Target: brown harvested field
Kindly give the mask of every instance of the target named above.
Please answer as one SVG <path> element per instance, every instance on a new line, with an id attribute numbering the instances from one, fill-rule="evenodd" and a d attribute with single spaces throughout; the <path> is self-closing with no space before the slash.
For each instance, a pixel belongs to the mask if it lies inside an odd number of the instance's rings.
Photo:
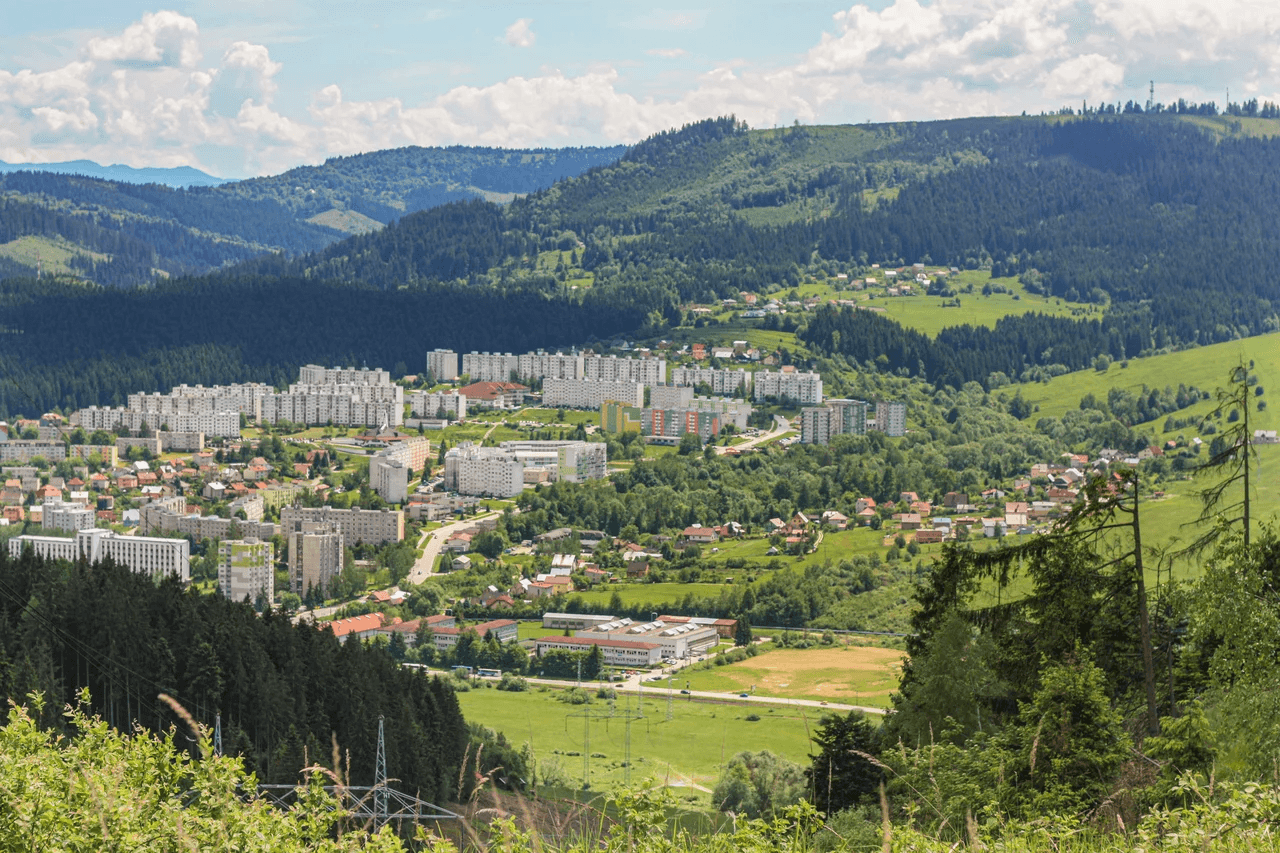
<path id="1" fill-rule="evenodd" d="M 682 674 L 692 690 L 750 691 L 754 687 L 755 695 L 835 701 L 844 703 L 888 707 L 890 694 L 897 689 L 903 651 L 870 646 L 849 645 L 806 649 L 774 649 L 739 663 Z"/>

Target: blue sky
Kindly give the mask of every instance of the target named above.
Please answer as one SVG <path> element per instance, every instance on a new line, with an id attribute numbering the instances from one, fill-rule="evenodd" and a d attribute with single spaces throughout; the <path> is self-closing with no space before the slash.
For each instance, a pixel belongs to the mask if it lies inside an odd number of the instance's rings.
<path id="1" fill-rule="evenodd" d="M 125 0 L 50 3 L 4 3 L 0 9 L 0 161 L 38 163 L 82 158 L 140 166 L 190 165 L 228 178 L 273 173 L 331 156 L 405 145 L 560 146 L 629 143 L 660 130 L 709 116 L 733 113 L 756 126 L 922 119 L 1046 110 L 1087 101 L 1145 100 L 1148 80 L 1155 78 L 1158 100 L 1237 100 L 1253 97 L 1280 101 L 1280 3 L 1243 0 L 875 0 L 855 4 L 812 0 L 627 4 L 592 2 L 325 2 L 314 0 L 169 2 L 159 7 Z"/>

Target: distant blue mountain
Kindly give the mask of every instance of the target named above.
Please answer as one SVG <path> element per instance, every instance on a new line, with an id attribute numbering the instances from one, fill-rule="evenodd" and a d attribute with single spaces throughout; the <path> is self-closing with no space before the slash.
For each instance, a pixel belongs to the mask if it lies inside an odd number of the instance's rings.
<path id="1" fill-rule="evenodd" d="M 135 168 L 119 164 L 104 166 L 89 160 L 77 160 L 68 162 L 28 164 L 11 164 L 0 161 L 0 174 L 18 171 L 39 171 L 63 174 L 75 174 L 100 179 L 135 184 L 158 184 L 176 188 L 215 186 L 231 182 L 230 180 L 216 177 L 191 167 L 159 168 Z"/>

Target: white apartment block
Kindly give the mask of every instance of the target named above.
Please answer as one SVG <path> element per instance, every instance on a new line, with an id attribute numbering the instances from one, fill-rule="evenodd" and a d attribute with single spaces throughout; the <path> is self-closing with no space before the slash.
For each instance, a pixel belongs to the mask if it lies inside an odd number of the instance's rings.
<path id="1" fill-rule="evenodd" d="M 274 582 L 274 547 L 271 543 L 249 538 L 241 540 L 225 540 L 219 543 L 219 589 L 224 597 L 237 602 L 247 599 L 254 604 L 260 599 L 270 604 L 273 598 Z"/>
<path id="2" fill-rule="evenodd" d="M 298 383 L 312 385 L 356 385 L 389 386 L 392 381 L 388 371 L 381 369 L 359 368 L 325 368 L 318 365 L 310 364 L 300 368 Z"/>
<path id="3" fill-rule="evenodd" d="M 604 402 L 613 400 L 634 406 L 642 406 L 644 401 L 644 386 L 641 382 L 582 379 L 548 379 L 543 380 L 543 406 L 550 408 L 562 407 L 584 409 L 599 409 Z"/>
<path id="4" fill-rule="evenodd" d="M 499 450 L 513 454 L 527 467 L 544 467 L 554 471 L 557 480 L 579 483 L 594 479 L 603 479 L 607 472 L 607 446 L 600 442 L 566 441 L 509 441 L 500 443 Z"/>
<path id="5" fill-rule="evenodd" d="M 338 525 L 330 522 L 309 521 L 300 523 L 286 535 L 289 571 L 293 591 L 302 596 L 312 589 L 326 590 L 343 568 L 345 549 L 344 537 Z"/>
<path id="6" fill-rule="evenodd" d="M 678 406 L 666 407 L 653 402 L 652 391 L 649 409 L 662 409 L 669 412 L 709 412 L 717 415 L 721 430 L 731 423 L 739 432 L 747 429 L 749 419 L 753 411 L 751 404 L 743 400 L 689 396 L 683 404 Z M 692 388 L 679 388 L 675 390 L 692 392 Z"/>
<path id="7" fill-rule="evenodd" d="M 408 496 L 410 465 L 384 451 L 377 454 L 369 460 L 369 476 L 370 486 L 384 501 L 394 504 L 406 503 Z"/>
<path id="8" fill-rule="evenodd" d="M 668 385 L 661 385 L 650 388 L 649 407 L 660 409 L 683 409 L 694 399 L 695 389 L 690 386 Z"/>
<path id="9" fill-rule="evenodd" d="M 102 430 L 111 431 L 121 427 L 133 432 L 138 432 L 145 426 L 154 433 L 166 428 L 169 432 L 186 433 L 200 433 L 207 437 L 238 438 L 240 434 L 240 412 L 236 411 L 169 413 L 154 411 L 139 411 L 122 407 L 116 408 L 91 406 L 80 410 L 72 415 L 72 423 L 80 426 L 87 431 Z"/>
<path id="10" fill-rule="evenodd" d="M 16 440 L 0 441 L 0 461 L 29 461 L 38 457 L 50 462 L 59 461 L 66 459 L 66 445 L 59 441 L 37 440 Z"/>
<path id="11" fill-rule="evenodd" d="M 280 525 L 282 534 L 288 536 L 300 529 L 302 524 L 309 522 L 329 523 L 337 525 L 346 542 L 353 544 L 360 542 L 377 545 L 400 541 L 404 538 L 404 514 L 397 510 L 341 509 L 329 506 L 316 507 L 284 506 L 280 512 Z"/>
<path id="12" fill-rule="evenodd" d="M 270 386 L 259 383 L 247 383 L 222 386 L 183 385 L 175 386 L 168 394 L 152 393 L 137 393 L 128 395 L 127 408 L 134 411 L 167 414 L 204 414 L 227 411 L 242 413 L 254 419 L 258 418 L 258 407 L 260 399 L 274 392 Z"/>
<path id="13" fill-rule="evenodd" d="M 453 351 L 438 348 L 427 353 L 427 360 L 426 365 L 427 371 L 435 382 L 445 382 L 455 380 L 459 375 L 459 361 L 458 354 Z"/>
<path id="14" fill-rule="evenodd" d="M 583 357 L 583 379 L 601 382 L 630 382 L 650 386 L 666 383 L 667 364 L 665 359 L 657 358 L 640 358 L 592 355 Z"/>
<path id="15" fill-rule="evenodd" d="M 284 420 L 311 425 L 364 426 L 400 426 L 403 422 L 403 388 L 395 385 L 314 385 L 294 384 L 287 392 L 263 397 L 261 419 L 271 424 Z"/>
<path id="16" fill-rule="evenodd" d="M 584 355 L 577 353 L 548 353 L 539 351 L 534 353 L 526 353 L 518 357 L 518 372 L 523 381 L 554 379 L 582 379 L 584 374 Z"/>
<path id="17" fill-rule="evenodd" d="M 880 401 L 875 404 L 874 429 L 891 436 L 898 437 L 905 435 L 905 422 L 906 406 L 905 402 L 895 401 Z"/>
<path id="18" fill-rule="evenodd" d="M 81 503 L 73 503 L 55 499 L 46 499 L 42 505 L 41 527 L 51 530 L 78 531 L 96 527 L 96 515 L 94 511 Z"/>
<path id="19" fill-rule="evenodd" d="M 411 413 L 414 417 L 431 419 L 439 417 L 442 411 L 447 415 L 458 421 L 465 420 L 467 415 L 467 397 L 455 391 L 444 393 L 431 393 L 419 391 L 410 393 L 408 397 Z"/>
<path id="20" fill-rule="evenodd" d="M 462 442 L 459 446 L 450 449 L 445 453 L 443 484 L 445 489 L 467 495 L 481 495 L 497 497 L 513 497 L 524 489 L 524 463 L 513 454 L 497 448 L 483 448 L 468 442 Z"/>
<path id="21" fill-rule="evenodd" d="M 269 522 L 237 520 L 233 523 L 233 519 L 188 513 L 185 498 L 176 496 L 151 502 L 140 509 L 139 533 L 176 533 L 196 539 L 230 539 L 236 536 L 268 540 L 278 532 L 277 526 Z"/>
<path id="22" fill-rule="evenodd" d="M 9 540 L 10 556 L 16 558 L 28 547 L 38 555 L 50 559 L 76 560 L 82 556 L 92 564 L 109 558 L 135 572 L 157 579 L 172 575 L 185 583 L 190 580 L 189 543 L 184 539 L 168 539 L 118 535 L 108 530 L 93 528 L 79 531 L 74 538 L 22 535 Z"/>
<path id="23" fill-rule="evenodd" d="M 821 376 L 816 373 L 757 371 L 753 377 L 754 398 L 757 402 L 770 398 L 791 400 L 801 405 L 816 406 L 822 403 L 823 389 Z"/>
<path id="24" fill-rule="evenodd" d="M 801 443 L 827 445 L 834 436 L 845 434 L 856 435 L 865 435 L 868 407 L 866 402 L 846 399 L 830 399 L 824 406 L 803 408 L 801 414 Z"/>
<path id="25" fill-rule="evenodd" d="M 686 386 L 690 387 L 704 384 L 708 386 L 711 394 L 721 396 L 735 396 L 744 394 L 751 388 L 751 373 L 741 369 L 698 367 L 676 367 L 671 370 L 671 384 L 677 386 Z"/>
<path id="26" fill-rule="evenodd" d="M 503 354 L 474 352 L 462 355 L 462 373 L 467 375 L 471 382 L 505 382 L 510 381 L 512 373 L 519 371 L 519 358 L 509 353 Z"/>

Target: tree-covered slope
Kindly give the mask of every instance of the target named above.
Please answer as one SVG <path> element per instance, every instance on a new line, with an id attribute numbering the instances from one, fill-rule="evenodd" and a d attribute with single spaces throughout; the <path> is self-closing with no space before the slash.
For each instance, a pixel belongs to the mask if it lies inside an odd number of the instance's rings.
<path id="1" fill-rule="evenodd" d="M 278 175 L 231 183 L 218 188 L 217 195 L 252 201 L 271 201 L 284 207 L 300 219 L 314 218 L 333 210 L 352 211 L 376 224 L 386 224 L 407 214 L 452 202 L 480 198 L 499 203 L 549 187 L 557 181 L 615 161 L 626 151 L 625 146 L 552 149 L 505 149 L 457 146 L 442 148 L 428 148 L 412 146 L 331 159 L 319 166 L 300 167 Z"/>
<path id="2" fill-rule="evenodd" d="M 550 186 L 554 181 L 618 159 L 624 148 L 516 150 L 465 148 L 407 148 L 331 160 L 321 166 L 295 169 L 283 175 L 209 187 L 176 189 L 158 184 L 125 183 L 81 175 L 19 170 L 0 175 L 0 277 L 45 274 L 61 275 L 104 286 L 138 286 L 171 276 L 201 274 L 269 253 L 297 254 L 317 251 L 348 234 L 371 231 L 407 213 L 457 200 L 479 198 L 502 201 Z M 33 247 L 16 242 L 26 237 L 45 242 Z"/>

